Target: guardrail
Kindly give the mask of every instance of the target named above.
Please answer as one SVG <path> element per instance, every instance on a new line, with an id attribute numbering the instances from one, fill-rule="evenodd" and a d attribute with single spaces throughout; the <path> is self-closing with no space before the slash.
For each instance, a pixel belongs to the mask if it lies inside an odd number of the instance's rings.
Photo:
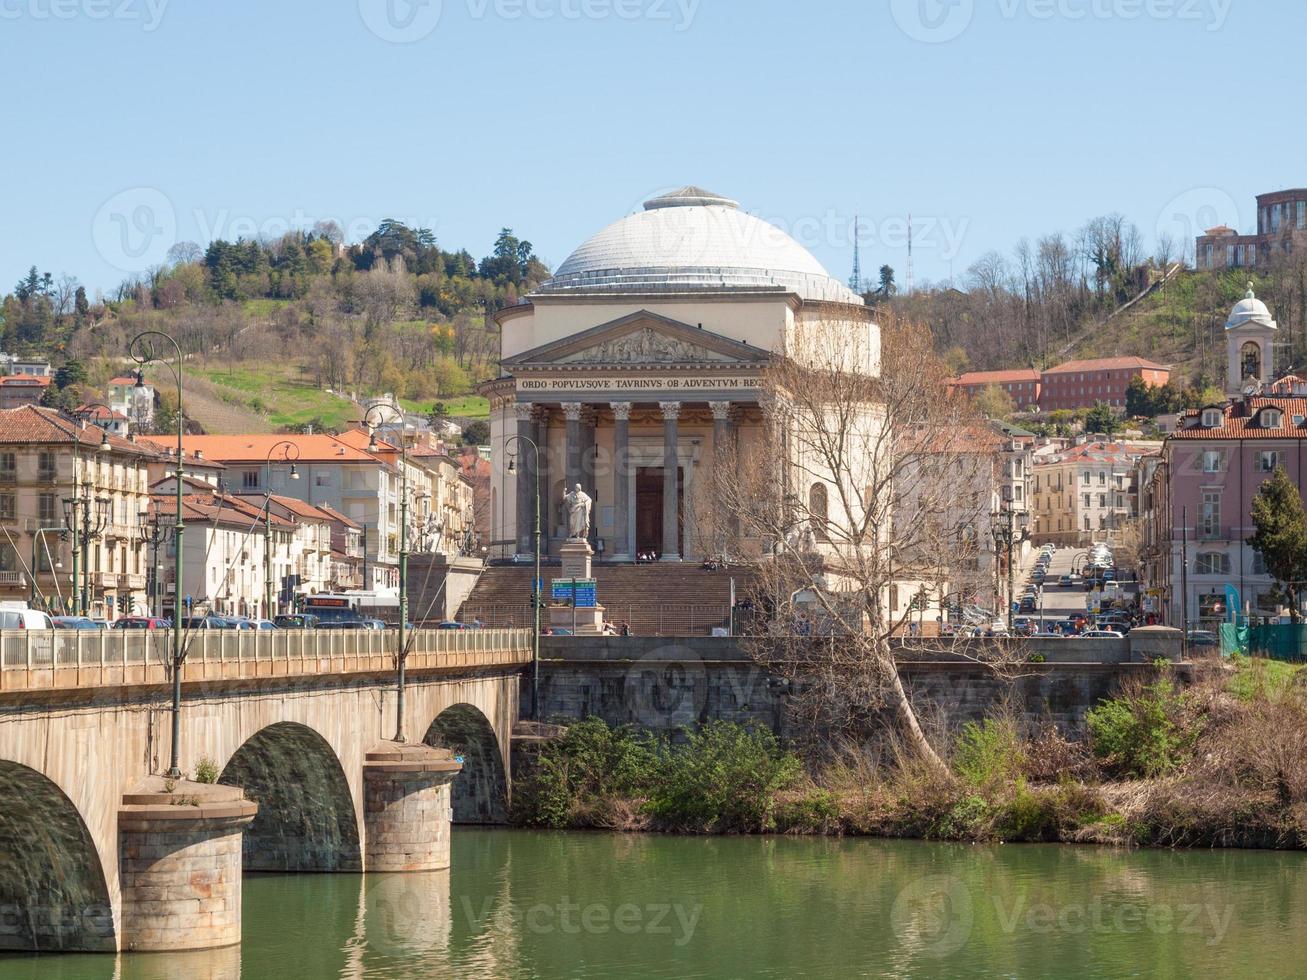
<path id="1" fill-rule="evenodd" d="M 0 630 L 0 692 L 166 683 L 171 679 L 172 633 L 165 630 Z M 196 630 L 187 634 L 183 681 L 194 681 L 378 672 L 393 669 L 397 630 Z M 520 629 L 444 630 L 413 630 L 407 663 L 408 670 L 474 668 L 517 665 L 531 662 L 531 631 Z"/>

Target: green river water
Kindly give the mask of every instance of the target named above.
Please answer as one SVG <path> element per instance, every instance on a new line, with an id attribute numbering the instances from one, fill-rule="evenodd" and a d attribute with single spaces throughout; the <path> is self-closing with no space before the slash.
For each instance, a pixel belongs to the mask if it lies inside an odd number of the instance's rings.
<path id="1" fill-rule="evenodd" d="M 703 838 L 532 832 L 455 827 L 452 871 L 409 875 L 260 875 L 245 878 L 243 944 L 230 950 L 187 954 L 5 956 L 0 959 L 3 980 L 88 980 L 92 978 L 244 978 L 613 977 L 1281 977 L 1307 977 L 1307 856 L 1297 853 L 1238 851 L 1130 851 L 1074 846 L 977 846 L 863 839 Z"/>

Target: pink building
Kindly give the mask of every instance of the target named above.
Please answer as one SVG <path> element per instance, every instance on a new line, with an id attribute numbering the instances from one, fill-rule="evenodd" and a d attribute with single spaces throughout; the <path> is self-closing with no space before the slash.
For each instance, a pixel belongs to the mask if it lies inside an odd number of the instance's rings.
<path id="1" fill-rule="evenodd" d="M 1018 409 L 1037 408 L 1040 397 L 1040 373 L 1032 368 L 964 373 L 953 382 L 953 387 L 973 397 L 992 385 L 1009 394 Z"/>
<path id="2" fill-rule="evenodd" d="M 1277 329 L 1263 303 L 1250 294 L 1232 311 L 1225 335 L 1230 349 L 1228 388 L 1248 391 L 1223 405 L 1211 405 L 1185 413 L 1165 443 L 1161 462 L 1153 469 L 1143 509 L 1146 520 L 1143 560 L 1145 584 L 1154 595 L 1169 624 L 1180 625 L 1186 615 L 1191 626 L 1209 628 L 1226 617 L 1226 586 L 1237 588 L 1244 611 L 1261 616 L 1288 615 L 1273 595 L 1273 581 L 1266 572 L 1260 555 L 1245 542 L 1252 536 L 1251 504 L 1261 485 L 1281 468 L 1303 489 L 1307 489 L 1307 388 L 1297 378 L 1263 381 L 1270 370 L 1270 339 Z M 1263 362 L 1250 371 L 1239 356 L 1250 343 L 1250 328 L 1266 333 Z"/>

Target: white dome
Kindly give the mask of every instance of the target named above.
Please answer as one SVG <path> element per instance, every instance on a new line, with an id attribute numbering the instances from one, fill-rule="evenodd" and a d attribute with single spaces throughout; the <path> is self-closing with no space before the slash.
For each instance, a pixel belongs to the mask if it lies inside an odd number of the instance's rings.
<path id="1" fill-rule="evenodd" d="M 1265 303 L 1256 298 L 1251 282 L 1245 297 L 1234 306 L 1226 325 L 1226 330 L 1232 330 L 1250 323 L 1255 325 L 1272 329 L 1277 329 L 1277 325 Z"/>
<path id="2" fill-rule="evenodd" d="M 641 293 L 736 289 L 747 290 L 770 289 L 798 294 L 802 299 L 863 305 L 862 299 L 828 274 L 815 257 L 782 230 L 739 209 L 738 203 L 692 185 L 645 202 L 644 209 L 613 223 L 580 245 L 535 292 L 548 294 L 632 292 Z"/>

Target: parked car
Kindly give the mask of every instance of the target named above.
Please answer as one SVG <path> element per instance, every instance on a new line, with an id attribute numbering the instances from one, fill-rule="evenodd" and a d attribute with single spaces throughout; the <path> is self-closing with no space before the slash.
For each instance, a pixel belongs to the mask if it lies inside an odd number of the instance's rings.
<path id="1" fill-rule="evenodd" d="M 257 619 L 251 621 L 254 629 L 259 630 L 273 630 L 278 628 L 274 621 L 265 619 Z"/>
<path id="2" fill-rule="evenodd" d="M 197 617 L 188 617 L 181 620 L 184 630 L 209 629 L 228 629 L 232 628 L 229 621 L 224 617 L 212 615 Z"/>
<path id="3" fill-rule="evenodd" d="M 1102 638 L 1119 639 L 1124 638 L 1122 633 L 1114 630 L 1096 629 L 1086 631 L 1080 634 L 1083 638 Z"/>
<path id="4" fill-rule="evenodd" d="M 273 621 L 274 625 L 279 629 L 310 629 L 319 628 L 320 624 L 319 617 L 311 614 L 285 614 L 276 616 Z"/>
<path id="5" fill-rule="evenodd" d="M 1059 577 L 1058 582 L 1059 587 L 1065 588 L 1069 588 L 1073 586 L 1073 580 L 1072 576 L 1068 574 L 1065 574 Z"/>
<path id="6" fill-rule="evenodd" d="M 118 619 L 113 624 L 113 629 L 171 629 L 171 620 L 165 618 L 128 616 Z"/>
<path id="7" fill-rule="evenodd" d="M 1218 635 L 1214 631 L 1200 630 L 1190 630 L 1187 634 L 1187 641 L 1190 646 L 1197 647 L 1220 647 L 1220 642 Z"/>
<path id="8" fill-rule="evenodd" d="M 94 620 L 89 617 L 79 616 L 58 616 L 52 618 L 53 628 L 61 629 L 99 630 L 100 628 Z"/>
<path id="9" fill-rule="evenodd" d="M 0 629 L 51 630 L 55 628 L 52 619 L 47 613 L 32 609 L 24 604 L 17 604 L 0 607 Z"/>

